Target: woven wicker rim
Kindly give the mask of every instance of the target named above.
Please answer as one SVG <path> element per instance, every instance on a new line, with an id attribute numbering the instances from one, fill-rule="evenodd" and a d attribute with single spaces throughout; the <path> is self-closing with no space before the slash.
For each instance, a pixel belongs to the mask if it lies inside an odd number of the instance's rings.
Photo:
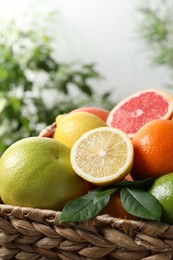
<path id="1" fill-rule="evenodd" d="M 16 207 L 9 205 L 0 204 L 0 253 L 1 259 L 52 259 L 74 260 L 83 259 L 140 259 L 150 260 L 159 259 L 172 259 L 173 255 L 173 226 L 164 223 L 129 220 L 114 218 L 108 215 L 104 215 L 98 216 L 92 220 L 81 223 L 77 223 L 71 222 L 59 224 L 58 220 L 60 213 L 55 211 L 23 207 Z"/>

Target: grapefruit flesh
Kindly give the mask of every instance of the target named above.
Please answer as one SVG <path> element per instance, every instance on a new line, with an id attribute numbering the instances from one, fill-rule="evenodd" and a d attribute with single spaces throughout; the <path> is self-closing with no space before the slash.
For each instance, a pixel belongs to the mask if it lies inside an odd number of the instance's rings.
<path id="1" fill-rule="evenodd" d="M 163 90 L 155 89 L 147 89 L 136 93 L 123 100 L 114 107 L 110 112 L 107 119 L 107 125 L 111 127 L 119 128 L 128 134 L 132 138 L 137 131 L 144 125 L 148 122 L 157 119 L 171 119 L 173 111 L 173 100 L 172 96 Z"/>

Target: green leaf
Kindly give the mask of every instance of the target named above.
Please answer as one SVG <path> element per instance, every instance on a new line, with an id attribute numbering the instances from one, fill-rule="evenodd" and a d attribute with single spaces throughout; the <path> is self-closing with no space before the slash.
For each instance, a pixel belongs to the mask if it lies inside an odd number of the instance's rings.
<path id="1" fill-rule="evenodd" d="M 66 204 L 60 216 L 59 220 L 60 224 L 62 222 L 69 221 L 80 222 L 88 220 L 93 218 L 99 214 L 102 210 L 108 203 L 110 199 L 110 195 L 116 190 L 116 188 L 112 189 L 104 190 L 101 188 L 99 188 L 95 190 L 91 192 L 90 192 L 83 196 L 71 201 Z"/>
<path id="2" fill-rule="evenodd" d="M 93 218 L 99 214 L 102 210 L 108 203 L 110 199 L 110 197 L 117 189 L 121 188 L 121 195 L 120 195 L 123 207 L 125 208 L 127 212 L 144 219 L 160 221 L 162 212 L 162 209 L 160 204 L 155 197 L 150 194 L 146 191 L 142 190 L 141 187 L 145 188 L 153 182 L 153 179 L 148 179 L 143 181 L 136 181 L 132 182 L 126 181 L 122 181 L 113 186 L 110 186 L 99 188 L 85 195 L 67 203 L 62 212 L 59 219 L 59 222 L 72 221 L 76 222 L 80 222 L 88 220 Z"/>
<path id="3" fill-rule="evenodd" d="M 81 83 L 80 88 L 81 89 L 83 93 L 87 94 L 88 96 L 92 96 L 93 94 L 92 88 L 85 83 Z"/>
<path id="4" fill-rule="evenodd" d="M 2 97 L 0 97 L 0 113 L 2 113 L 7 103 L 7 99 Z"/>
<path id="5" fill-rule="evenodd" d="M 110 189 L 106 189 L 97 193 L 94 198 L 94 203 L 96 203 L 107 198 L 109 196 L 113 194 L 118 188 L 108 188 Z"/>
<path id="6" fill-rule="evenodd" d="M 140 190 L 142 189 L 130 188 L 125 187 L 121 189 L 120 196 L 123 207 L 125 208 L 127 212 L 138 217 L 149 220 L 160 221 L 162 212 L 162 209 L 160 204 L 156 198 L 152 195 L 146 191 Z"/>
<path id="7" fill-rule="evenodd" d="M 116 187 L 129 187 L 140 188 L 144 190 L 147 190 L 149 187 L 154 181 L 154 179 L 150 178 L 148 178 L 148 179 L 136 181 L 130 181 L 124 180 L 114 184 L 113 186 Z"/>

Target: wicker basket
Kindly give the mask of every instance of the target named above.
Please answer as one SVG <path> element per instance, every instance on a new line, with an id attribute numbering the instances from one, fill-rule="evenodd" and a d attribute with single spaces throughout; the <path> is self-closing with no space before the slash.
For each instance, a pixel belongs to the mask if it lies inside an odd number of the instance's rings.
<path id="1" fill-rule="evenodd" d="M 33 208 L 5 205 L 1 203 L 0 206 L 0 259 L 12 259 L 33 260 L 37 259 L 42 260 L 54 259 L 71 260 L 92 260 L 97 259 L 101 260 L 110 259 L 119 259 L 134 260 L 138 259 L 149 260 L 168 260 L 173 259 L 173 226 L 167 224 L 154 222 L 129 220 L 114 218 L 108 215 L 101 215 L 91 220 L 80 223 L 69 222 L 60 224 L 58 220 L 61 212 L 49 210 L 44 210 Z M 52 137 L 56 125 L 54 123 L 39 134 L 42 136 Z"/>

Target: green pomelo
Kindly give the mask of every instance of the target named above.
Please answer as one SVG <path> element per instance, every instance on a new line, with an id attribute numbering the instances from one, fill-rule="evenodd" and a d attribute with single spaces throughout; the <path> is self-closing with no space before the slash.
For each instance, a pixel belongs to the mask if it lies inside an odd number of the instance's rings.
<path id="1" fill-rule="evenodd" d="M 72 169 L 70 161 L 70 149 L 63 144 L 50 138 L 36 137 L 29 137 L 16 142 L 5 151 L 0 160 L 0 194 L 2 201 L 6 204 L 42 208 L 48 209 L 61 210 L 68 201 L 76 198 L 84 194 L 88 191 L 88 183 L 77 175 Z"/>

